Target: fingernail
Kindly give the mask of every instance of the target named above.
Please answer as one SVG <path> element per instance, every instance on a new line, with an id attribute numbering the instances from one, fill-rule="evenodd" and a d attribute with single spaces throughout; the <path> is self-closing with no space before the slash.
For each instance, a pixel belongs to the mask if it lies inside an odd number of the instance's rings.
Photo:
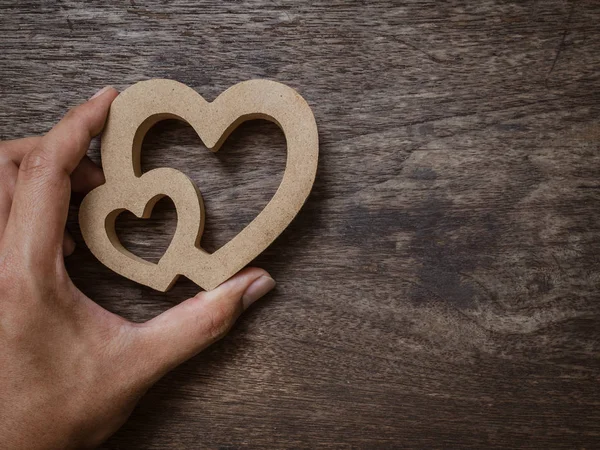
<path id="1" fill-rule="evenodd" d="M 247 288 L 242 297 L 244 309 L 246 309 L 252 304 L 256 301 L 274 288 L 276 284 L 275 280 L 268 276 L 264 275 L 257 279 Z"/>
<path id="2" fill-rule="evenodd" d="M 90 99 L 91 100 L 101 95 L 110 89 L 112 86 L 108 85 L 110 86 L 105 86 L 105 87 L 101 89 L 93 95 Z"/>

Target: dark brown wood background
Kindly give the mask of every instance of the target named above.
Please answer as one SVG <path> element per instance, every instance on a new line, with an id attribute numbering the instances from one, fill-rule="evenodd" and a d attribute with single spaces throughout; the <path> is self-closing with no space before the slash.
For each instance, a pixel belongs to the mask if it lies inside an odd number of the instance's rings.
<path id="1" fill-rule="evenodd" d="M 241 319 L 228 337 L 165 377 L 142 401 L 126 426 L 102 447 L 108 449 L 380 447 L 449 448 L 600 448 L 600 1 L 291 1 L 1 1 L 0 6 L 0 139 L 43 133 L 69 108 L 108 83 L 122 89 L 140 80 L 161 77 L 183 81 L 211 100 L 233 83 L 252 78 L 272 78 L 296 88 L 312 106 L 320 129 L 321 156 L 315 189 L 297 219 L 255 263 L 271 271 L 279 286 Z M 213 251 L 236 234 L 264 207 L 278 186 L 285 165 L 285 141 L 277 126 L 263 122 L 249 123 L 234 133 L 217 156 L 209 153 L 188 126 L 168 121 L 153 128 L 144 143 L 144 169 L 166 165 L 180 169 L 196 181 L 206 200 L 208 220 L 204 246 Z M 165 295 L 121 278 L 95 261 L 80 238 L 74 205 L 69 226 L 77 238 L 78 249 L 67 265 L 77 286 L 103 306 L 134 321 L 147 320 L 198 290 L 186 279 Z M 167 246 L 177 218 L 172 204 L 164 200 L 148 222 L 127 214 L 119 221 L 120 237 L 132 251 L 155 262 Z M 97 142 L 91 152 L 99 158 Z"/>

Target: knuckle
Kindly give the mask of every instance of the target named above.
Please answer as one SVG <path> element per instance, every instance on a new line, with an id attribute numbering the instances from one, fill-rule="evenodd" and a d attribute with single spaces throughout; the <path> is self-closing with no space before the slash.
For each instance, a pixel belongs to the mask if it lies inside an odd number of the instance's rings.
<path id="1" fill-rule="evenodd" d="M 40 149 L 36 149 L 24 156 L 18 171 L 18 176 L 28 181 L 32 181 L 36 185 L 35 189 L 41 193 L 43 191 L 47 189 L 69 189 L 70 181 L 70 177 L 66 176 L 63 170 L 53 159 L 50 152 Z"/>
<path id="2" fill-rule="evenodd" d="M 206 316 L 206 331 L 211 340 L 215 341 L 224 337 L 234 324 L 236 316 L 236 312 L 234 308 L 226 305 L 219 305 L 210 309 Z"/>
<path id="3" fill-rule="evenodd" d="M 52 161 L 46 153 L 46 152 L 40 149 L 35 149 L 25 155 L 20 165 L 19 172 L 27 176 L 36 176 L 40 174 L 45 172 L 51 164 Z"/>

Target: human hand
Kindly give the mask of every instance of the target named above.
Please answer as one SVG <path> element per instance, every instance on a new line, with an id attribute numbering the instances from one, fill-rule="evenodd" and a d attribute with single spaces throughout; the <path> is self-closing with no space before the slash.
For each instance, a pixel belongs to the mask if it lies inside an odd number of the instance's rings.
<path id="1" fill-rule="evenodd" d="M 251 268 L 245 269 L 213 291 L 200 293 L 145 323 L 132 323 L 102 308 L 76 288 L 66 272 L 63 257 L 73 251 L 75 245 L 65 229 L 71 191 L 86 192 L 104 182 L 101 170 L 85 156 L 91 138 L 102 131 L 111 102 L 119 93 L 108 87 L 87 102 L 73 109 L 45 136 L 0 142 L 0 441 L 3 449 L 43 449 L 90 448 L 98 445 L 118 429 L 127 419 L 140 397 L 163 375 L 223 336 L 243 310 L 274 287 L 275 283 L 263 269 Z"/>

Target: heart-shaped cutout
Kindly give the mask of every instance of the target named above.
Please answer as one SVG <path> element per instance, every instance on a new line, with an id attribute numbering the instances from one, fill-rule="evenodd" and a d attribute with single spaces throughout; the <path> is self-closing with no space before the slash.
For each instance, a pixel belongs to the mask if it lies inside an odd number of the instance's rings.
<path id="1" fill-rule="evenodd" d="M 169 197 L 164 197 L 156 203 L 149 218 L 145 219 L 141 219 L 134 214 L 128 211 L 122 212 L 117 218 L 115 224 L 115 230 L 120 242 L 127 250 L 151 263 L 157 263 L 163 257 L 169 246 L 173 238 L 177 223 L 176 208 Z M 203 236 L 206 237 L 206 228 Z"/>
<path id="2" fill-rule="evenodd" d="M 179 170 L 188 176 L 201 191 L 207 214 L 201 240 L 201 248 L 209 253 L 213 253 L 232 239 L 261 212 L 274 195 L 283 177 L 287 152 L 285 138 L 279 127 L 273 121 L 255 120 L 244 123 L 231 133 L 217 153 L 213 153 L 206 148 L 193 128 L 188 124 L 179 120 L 169 119 L 154 125 L 144 137 L 140 158 L 142 173 L 165 166 Z M 135 254 L 155 263 L 162 257 L 171 241 L 177 223 L 175 206 L 168 197 L 157 203 L 148 220 L 138 220 L 132 213 L 126 212 L 117 218 L 117 231 L 122 243 Z M 160 218 L 169 213 L 168 223 Z"/>
<path id="3" fill-rule="evenodd" d="M 316 124 L 310 107 L 296 91 L 280 83 L 264 80 L 253 80 L 240 83 L 226 90 L 212 103 L 207 102 L 193 89 L 172 80 L 150 80 L 135 84 L 124 91 L 114 100 L 103 135 L 101 153 L 106 183 L 90 192 L 81 204 L 79 219 L 83 237 L 91 251 L 103 264 L 127 278 L 161 291 L 167 291 L 181 274 L 207 290 L 211 290 L 243 268 L 267 247 L 289 224 L 303 205 L 311 190 L 316 173 L 318 157 L 318 136 Z M 141 144 L 147 131 L 156 123 L 167 118 L 177 118 L 191 125 L 208 148 L 216 152 L 232 131 L 244 121 L 260 118 L 273 121 L 283 130 L 287 144 L 286 168 L 280 185 L 274 196 L 259 215 L 230 241 L 211 255 L 199 248 L 205 216 L 201 194 L 192 181 L 180 171 L 168 168 L 154 169 L 142 175 L 140 165 Z M 157 265 L 135 256 L 121 245 L 115 231 L 115 219 L 122 211 L 128 210 L 140 217 L 149 217 L 155 203 L 164 196 L 170 197 L 176 207 L 178 219 L 176 231 L 169 247 Z"/>

